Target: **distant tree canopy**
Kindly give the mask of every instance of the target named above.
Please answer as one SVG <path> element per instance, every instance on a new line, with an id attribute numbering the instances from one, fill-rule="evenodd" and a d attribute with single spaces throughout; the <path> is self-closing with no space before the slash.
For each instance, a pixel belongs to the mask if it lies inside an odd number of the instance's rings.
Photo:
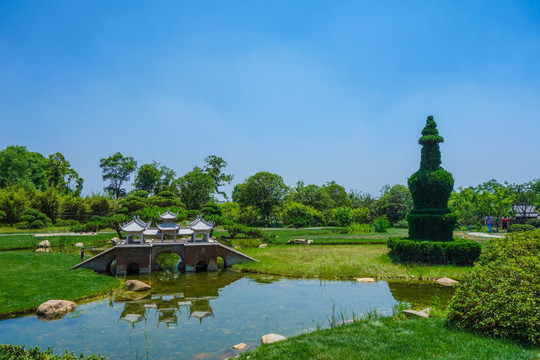
<path id="1" fill-rule="evenodd" d="M 78 195 L 82 192 L 83 180 L 60 152 L 52 154 L 47 158 L 38 153 L 29 151 L 23 146 L 9 146 L 5 149 L 0 151 L 0 188 L 15 187 L 22 187 L 26 189 L 36 189 L 42 191 L 50 187 L 54 187 L 62 194 L 72 193 Z"/>
<path id="2" fill-rule="evenodd" d="M 122 186 L 124 183 L 130 180 L 130 175 L 136 170 L 137 164 L 133 157 L 127 156 L 123 156 L 119 151 L 113 155 L 106 158 L 100 159 L 100 166 L 102 169 L 102 177 L 104 181 L 109 181 L 109 185 L 103 189 L 115 199 L 125 196 L 126 190 Z"/>
<path id="3" fill-rule="evenodd" d="M 226 199 L 228 199 L 227 194 L 224 192 L 219 190 L 219 188 L 226 184 L 230 184 L 234 177 L 233 175 L 226 175 L 221 171 L 227 166 L 227 162 L 222 158 L 215 155 L 211 155 L 204 159 L 205 165 L 203 168 L 203 171 L 210 175 L 214 182 L 214 193 L 221 195 Z"/>
<path id="4" fill-rule="evenodd" d="M 215 184 L 212 176 L 197 168 L 196 168 L 174 181 L 173 185 L 174 185 L 178 194 L 179 198 L 185 205 L 188 210 L 196 210 L 201 208 L 206 203 L 211 200 L 211 195 L 215 188 Z"/>
<path id="5" fill-rule="evenodd" d="M 158 194 L 163 191 L 171 189 L 171 182 L 175 179 L 176 173 L 167 167 L 154 161 L 150 164 L 144 164 L 139 167 L 133 185 L 136 190 L 145 190 L 151 195 Z"/>

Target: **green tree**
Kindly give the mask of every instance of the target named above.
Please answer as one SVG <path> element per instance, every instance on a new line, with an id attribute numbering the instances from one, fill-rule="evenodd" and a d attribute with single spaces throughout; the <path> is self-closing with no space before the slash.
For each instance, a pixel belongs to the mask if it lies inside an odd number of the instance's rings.
<path id="1" fill-rule="evenodd" d="M 135 171 L 137 164 L 133 157 L 128 156 L 124 157 L 119 151 L 113 155 L 107 158 L 100 159 L 100 165 L 103 173 L 102 177 L 104 181 L 109 181 L 109 185 L 103 189 L 115 199 L 125 196 L 126 190 L 121 187 L 126 182 L 130 180 L 130 175 Z"/>
<path id="2" fill-rule="evenodd" d="M 495 226 L 499 227 L 502 216 L 509 215 L 512 211 L 512 207 L 516 195 L 513 193 L 511 188 L 506 187 L 495 180 L 491 180 L 478 186 L 477 191 L 476 198 L 478 206 L 480 220 L 486 215 L 489 214 L 493 217 Z"/>
<path id="3" fill-rule="evenodd" d="M 452 192 L 449 202 L 449 205 L 458 216 L 459 222 L 462 226 L 469 226 L 480 223 L 483 217 L 478 205 L 478 195 L 474 188 L 470 187 L 464 189 L 460 187 L 458 192 Z"/>
<path id="4" fill-rule="evenodd" d="M 327 194 L 330 200 L 330 208 L 348 207 L 352 206 L 351 205 L 351 201 L 344 187 L 338 184 L 334 181 L 332 181 L 327 183 L 322 187 L 322 191 Z"/>
<path id="5" fill-rule="evenodd" d="M 57 153 L 49 155 L 45 169 L 47 178 L 48 187 L 52 187 L 57 188 L 60 193 L 63 194 L 72 193 L 78 196 L 81 193 L 84 180 L 80 177 L 76 171 L 72 169 L 70 164 L 61 153 L 57 152 Z"/>
<path id="6" fill-rule="evenodd" d="M 34 208 L 43 213 L 55 224 L 58 217 L 61 205 L 61 198 L 57 189 L 55 188 L 49 188 L 42 192 L 37 191 L 32 202 Z"/>
<path id="7" fill-rule="evenodd" d="M 323 189 L 319 186 L 311 184 L 306 186 L 303 181 L 298 181 L 295 188 L 293 188 L 290 194 L 290 198 L 294 201 L 304 205 L 309 206 L 317 210 L 322 211 L 330 208 L 332 204 L 330 197 L 327 192 L 323 191 Z"/>
<path id="8" fill-rule="evenodd" d="M 11 226 L 18 222 L 18 220 L 23 211 L 29 207 L 30 203 L 29 198 L 27 194 L 22 188 L 17 188 L 11 187 L 4 189 L 0 189 L 0 211 L 3 212 L 4 221 Z"/>
<path id="9" fill-rule="evenodd" d="M 201 208 L 203 204 L 211 200 L 211 195 L 215 188 L 213 177 L 199 169 L 195 169 L 174 181 L 174 185 L 176 188 L 180 199 L 185 205 L 188 210 L 197 210 Z"/>
<path id="10" fill-rule="evenodd" d="M 284 199 L 288 192 L 288 188 L 285 184 L 281 176 L 267 172 L 260 172 L 244 180 L 244 183 L 236 185 L 233 191 L 233 201 L 237 202 L 244 207 L 253 206 L 258 209 L 261 215 L 267 220 L 274 209 L 284 203 Z"/>
<path id="11" fill-rule="evenodd" d="M 214 181 L 214 191 L 215 193 L 223 196 L 227 201 L 228 198 L 226 193 L 219 190 L 219 188 L 226 184 L 230 184 L 233 179 L 234 179 L 234 175 L 230 175 L 224 174 L 222 170 L 227 166 L 227 162 L 222 158 L 214 155 L 211 155 L 204 159 L 205 165 L 203 171 L 210 175 Z"/>
<path id="12" fill-rule="evenodd" d="M 26 147 L 22 146 L 9 146 L 0 152 L 0 188 L 14 187 L 23 187 L 26 189 L 33 189 L 44 190 L 47 186 L 47 173 L 46 175 L 47 160 L 41 154 L 27 151 Z"/>
<path id="13" fill-rule="evenodd" d="M 169 189 L 170 186 L 176 175 L 176 174 L 173 170 L 154 161 L 150 164 L 144 164 L 139 167 L 133 185 L 136 190 L 144 190 L 153 195 L 158 194 L 162 191 Z"/>
<path id="14" fill-rule="evenodd" d="M 397 184 L 391 187 L 389 185 L 385 185 L 381 190 L 382 196 L 377 200 L 376 207 L 376 212 L 380 215 L 386 215 L 387 218 L 392 225 L 401 220 L 405 220 L 407 215 L 413 204 L 411 195 L 409 190 L 406 186 Z"/>

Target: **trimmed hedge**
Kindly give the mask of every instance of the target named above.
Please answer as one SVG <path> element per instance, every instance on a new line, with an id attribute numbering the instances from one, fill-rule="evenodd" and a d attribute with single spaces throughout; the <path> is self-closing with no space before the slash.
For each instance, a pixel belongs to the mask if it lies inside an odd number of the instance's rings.
<path id="1" fill-rule="evenodd" d="M 0 344 L 0 360 L 15 360 L 13 359 L 22 360 L 107 360 L 107 358 L 96 354 L 88 356 L 82 354 L 78 356 L 73 353 L 66 353 L 62 355 L 54 355 L 52 350 L 50 348 L 43 351 L 38 347 L 26 349 L 24 345 L 6 345 Z"/>
<path id="2" fill-rule="evenodd" d="M 535 231 L 510 234 L 506 238 L 488 240 L 484 246 L 480 261 L 457 287 L 447 309 L 447 321 L 456 327 L 494 337 L 511 339 L 530 344 L 540 347 L 540 282 L 538 278 L 540 271 L 540 229 Z"/>
<path id="3" fill-rule="evenodd" d="M 478 259 L 481 251 L 481 245 L 473 241 L 460 239 L 453 241 L 424 241 L 412 240 L 405 238 L 398 238 L 394 237 L 387 240 L 387 245 L 391 250 L 391 254 L 397 257 L 400 261 L 407 262 L 417 262 L 435 264 L 469 265 Z"/>
<path id="4" fill-rule="evenodd" d="M 540 219 L 538 218 L 534 219 L 530 219 L 526 221 L 527 226 L 528 225 L 531 225 L 536 228 L 540 228 Z"/>
<path id="5" fill-rule="evenodd" d="M 530 231 L 535 229 L 536 228 L 532 225 L 526 224 L 513 224 L 509 226 L 508 231 L 510 233 L 517 232 Z"/>

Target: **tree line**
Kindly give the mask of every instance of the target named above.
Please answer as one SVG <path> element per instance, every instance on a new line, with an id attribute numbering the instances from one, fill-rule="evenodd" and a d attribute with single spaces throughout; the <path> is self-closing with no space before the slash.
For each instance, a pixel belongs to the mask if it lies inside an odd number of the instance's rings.
<path id="1" fill-rule="evenodd" d="M 160 214 L 168 209 L 178 212 L 180 219 L 193 219 L 199 212 L 207 216 L 219 216 L 232 222 L 260 226 L 348 226 L 354 223 L 362 224 L 371 223 L 375 218 L 384 217 L 394 226 L 407 226 L 405 219 L 413 204 L 408 187 L 403 185 L 383 186 L 378 196 L 354 190 L 347 190 L 333 180 L 322 185 L 307 184 L 300 180 L 293 186 L 286 185 L 280 175 L 267 172 L 259 172 L 235 185 L 230 200 L 222 188 L 233 181 L 234 176 L 226 173 L 227 162 L 219 156 L 211 155 L 204 159 L 204 163 L 179 177 L 173 169 L 154 161 L 139 166 L 136 160 L 119 152 L 99 160 L 103 179 L 106 183 L 103 193 L 82 196 L 83 180 L 60 152 L 46 156 L 28 150 L 22 146 L 10 146 L 0 152 L 0 222 L 11 226 L 38 228 L 51 225 L 64 226 L 76 226 L 82 224 L 95 224 L 96 228 L 107 226 L 113 227 L 135 215 L 157 222 Z M 540 205 L 540 178 L 524 184 L 499 183 L 494 179 L 475 187 L 461 188 L 451 194 L 450 207 L 458 214 L 460 227 L 480 227 L 486 214 L 491 214 L 497 223 L 504 216 L 519 217 L 514 204 L 527 204 L 538 209 Z M 217 201 L 218 196 L 225 198 L 225 202 Z M 133 190 L 126 190 L 129 184 Z"/>

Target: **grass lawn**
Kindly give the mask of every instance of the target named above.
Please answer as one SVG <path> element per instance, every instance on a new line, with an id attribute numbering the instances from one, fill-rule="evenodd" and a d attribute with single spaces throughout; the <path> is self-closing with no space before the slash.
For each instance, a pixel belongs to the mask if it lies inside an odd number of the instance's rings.
<path id="1" fill-rule="evenodd" d="M 428 280 L 447 277 L 460 280 L 471 268 L 458 266 L 444 265 L 406 265 L 392 262 L 388 255 L 389 250 L 386 245 L 330 245 L 326 246 L 278 245 L 265 248 L 244 248 L 240 250 L 260 261 L 234 265 L 234 269 L 245 271 L 284 276 L 311 278 L 338 279 L 348 279 L 360 277 L 372 277 L 380 279 L 409 279 Z"/>
<path id="2" fill-rule="evenodd" d="M 277 359 L 376 359 L 380 360 L 409 359 L 484 359 L 488 360 L 501 359 L 515 360 L 520 359 L 538 359 L 540 352 L 538 348 L 526 348 L 509 341 L 497 340 L 446 327 L 443 319 L 397 320 L 390 318 L 382 318 L 374 320 L 364 320 L 352 324 L 306 334 L 277 343 L 262 346 L 255 350 L 241 355 L 240 359 L 263 360 Z"/>
<path id="3" fill-rule="evenodd" d="M 121 281 L 113 277 L 99 275 L 88 269 L 70 270 L 70 267 L 79 262 L 80 258 L 78 254 L 48 253 L 36 253 L 28 251 L 6 251 L 0 253 L 0 263 L 2 267 L 0 274 L 0 317 L 16 313 L 20 313 L 36 309 L 42 303 L 51 299 L 76 300 L 106 293 L 121 285 Z"/>
<path id="4" fill-rule="evenodd" d="M 64 232 L 68 232 L 70 231 L 70 227 L 49 227 L 41 229 L 19 229 L 15 227 L 4 226 L 0 226 L 0 234 L 4 234 L 27 233 L 51 233 Z"/>
<path id="5" fill-rule="evenodd" d="M 38 239 L 32 234 L 13 234 L 0 236 L 0 250 L 34 249 L 41 240 L 48 240 L 53 247 L 62 247 L 60 246 L 74 247 L 74 244 L 81 242 L 85 244 L 85 247 L 98 247 L 107 244 L 110 239 L 117 236 L 116 233 L 99 233 L 95 235 L 87 235 L 75 236 L 71 235 L 53 236 L 49 236 Z"/>

